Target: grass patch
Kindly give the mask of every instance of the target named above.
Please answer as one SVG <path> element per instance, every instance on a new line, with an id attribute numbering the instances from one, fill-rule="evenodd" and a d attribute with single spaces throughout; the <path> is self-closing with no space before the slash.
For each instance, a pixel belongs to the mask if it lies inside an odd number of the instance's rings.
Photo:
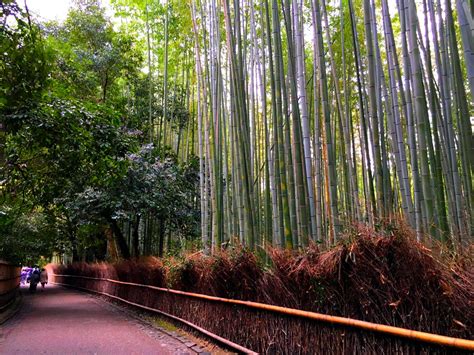
<path id="1" fill-rule="evenodd" d="M 173 324 L 161 318 L 153 317 L 149 317 L 149 322 L 150 320 L 153 324 L 154 325 L 163 329 L 170 332 L 175 332 L 179 330 L 180 329 Z"/>

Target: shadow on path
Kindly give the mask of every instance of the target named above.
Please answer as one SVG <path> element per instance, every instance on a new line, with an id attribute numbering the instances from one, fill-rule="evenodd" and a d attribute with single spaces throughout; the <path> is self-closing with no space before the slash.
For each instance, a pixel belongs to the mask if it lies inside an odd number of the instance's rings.
<path id="1" fill-rule="evenodd" d="M 145 329 L 136 321 L 89 295 L 57 286 L 48 285 L 43 292 L 40 286 L 35 294 L 29 294 L 27 287 L 22 287 L 23 305 L 18 315 L 5 323 L 0 330 L 0 354 L 173 354 L 177 353 L 182 354 L 188 349 L 181 349 L 174 339 L 156 330 Z"/>

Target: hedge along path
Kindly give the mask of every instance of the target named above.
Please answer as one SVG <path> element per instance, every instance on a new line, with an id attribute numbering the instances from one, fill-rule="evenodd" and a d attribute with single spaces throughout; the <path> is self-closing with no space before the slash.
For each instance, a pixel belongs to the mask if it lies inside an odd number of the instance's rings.
<path id="1" fill-rule="evenodd" d="M 332 316 L 318 313 L 255 302 L 223 298 L 201 294 L 186 292 L 172 289 L 121 281 L 105 278 L 99 278 L 84 276 L 72 275 L 52 274 L 52 276 L 85 279 L 109 282 L 115 284 L 151 289 L 167 293 L 198 299 L 214 302 L 241 306 L 253 309 L 299 318 L 346 327 L 359 329 L 392 337 L 408 339 L 412 341 L 429 344 L 448 347 L 460 350 L 474 351 L 474 340 L 456 338 L 402 328 L 337 316 Z M 105 293 L 94 291 L 105 295 L 125 301 L 127 303 L 154 311 L 163 312 L 138 304 L 124 300 L 116 296 Z M 244 348 L 244 353 L 255 353 Z"/>

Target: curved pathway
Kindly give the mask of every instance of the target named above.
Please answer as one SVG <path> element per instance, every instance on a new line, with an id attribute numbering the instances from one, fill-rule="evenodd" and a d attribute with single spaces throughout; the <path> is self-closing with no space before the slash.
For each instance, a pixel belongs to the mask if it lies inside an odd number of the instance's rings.
<path id="1" fill-rule="evenodd" d="M 26 288 L 22 289 L 23 295 L 23 305 L 18 315 L 0 326 L 0 354 L 155 354 L 190 354 L 194 353 L 184 344 L 176 339 L 121 312 L 119 308 L 114 307 L 90 295 L 55 286 L 48 285 L 43 292 L 38 288 L 37 294 L 29 294 Z"/>

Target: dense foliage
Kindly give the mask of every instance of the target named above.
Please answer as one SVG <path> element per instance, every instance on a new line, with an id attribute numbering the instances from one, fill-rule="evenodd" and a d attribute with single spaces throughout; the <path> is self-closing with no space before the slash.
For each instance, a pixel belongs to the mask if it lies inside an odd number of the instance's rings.
<path id="1" fill-rule="evenodd" d="M 76 1 L 64 23 L 37 23 L 26 10 L 14 1 L 3 1 L 1 17 L 0 112 L 2 126 L 2 175 L 0 217 L 0 258 L 15 262 L 32 263 L 43 257 L 49 258 L 54 254 L 95 260 L 120 255 L 126 258 L 152 252 L 164 253 L 164 238 L 171 233 L 192 241 L 199 233 L 195 208 L 198 197 L 196 193 L 197 171 L 192 159 L 183 163 L 165 146 L 158 148 L 145 139 L 149 125 L 147 118 L 137 106 L 146 100 L 148 93 L 141 88 L 147 77 L 140 71 L 142 63 L 141 43 L 128 34 L 116 30 L 97 1 Z M 152 250 L 150 240 L 147 245 L 139 247 L 139 232 L 145 223 L 150 227 L 153 219 L 157 227 L 148 235 L 159 240 L 160 247 Z M 189 115 L 178 100 L 172 100 L 169 110 L 186 121 Z M 134 237 L 124 236 L 124 229 Z"/>
<path id="2" fill-rule="evenodd" d="M 20 8 L 15 1 L 8 0 L 0 2 L 0 17 L 1 21 L 0 34 L 0 113 L 13 112 L 39 99 L 48 80 L 52 58 L 52 54 L 42 39 L 41 33 L 37 25 L 32 23 L 29 15 Z"/>
<path id="3" fill-rule="evenodd" d="M 75 0 L 64 22 L 38 21 L 30 15 L 26 4 L 13 0 L 0 2 L 0 60 L 1 182 L 0 220 L 2 257 L 20 261 L 53 254 L 91 260 L 171 253 L 202 247 L 209 254 L 235 242 L 258 252 L 271 246 L 297 250 L 314 242 L 331 247 L 353 223 L 365 223 L 375 228 L 390 220 L 405 220 L 416 232 L 418 241 L 442 240 L 443 246 L 456 251 L 471 245 L 474 226 L 472 173 L 474 165 L 472 119 L 474 91 L 474 12 L 466 0 L 412 0 L 396 1 L 352 0 L 332 1 L 322 0 L 216 1 Z"/>

